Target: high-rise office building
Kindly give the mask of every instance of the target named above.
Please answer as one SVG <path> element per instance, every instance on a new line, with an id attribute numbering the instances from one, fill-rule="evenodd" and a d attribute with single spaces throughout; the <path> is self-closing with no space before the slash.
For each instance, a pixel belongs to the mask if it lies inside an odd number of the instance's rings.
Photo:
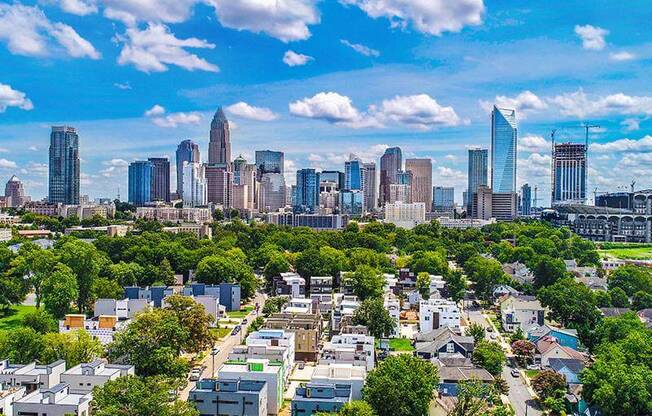
<path id="1" fill-rule="evenodd" d="M 587 181 L 587 149 L 585 144 L 573 143 L 560 143 L 554 145 L 552 157 L 552 196 L 551 201 L 552 205 L 557 205 L 563 203 L 574 203 L 585 204 L 587 195 L 586 193 Z"/>
<path id="2" fill-rule="evenodd" d="M 255 209 L 257 187 L 256 178 L 256 165 L 247 163 L 247 160 L 240 156 L 234 160 L 233 167 L 233 172 L 234 192 L 235 194 L 235 185 L 242 186 L 246 186 L 246 188 L 238 189 L 238 192 L 247 192 L 246 199 L 241 200 L 246 201 L 245 208 L 237 208 L 240 209 Z"/>
<path id="3" fill-rule="evenodd" d="M 454 200 L 454 188 L 452 187 L 435 186 L 433 189 L 433 211 L 452 211 L 455 205 Z"/>
<path id="4" fill-rule="evenodd" d="M 362 190 L 342 190 L 339 194 L 340 198 L 339 205 L 340 213 L 353 216 L 359 216 L 363 215 L 364 211 L 364 196 Z"/>
<path id="5" fill-rule="evenodd" d="M 293 201 L 293 211 L 297 213 L 314 213 L 318 211 L 319 205 L 320 174 L 315 171 L 315 169 L 306 168 L 297 171 L 296 176 L 296 186 L 294 190 Z"/>
<path id="6" fill-rule="evenodd" d="M 517 127 L 515 110 L 499 108 L 494 106 L 491 116 L 491 186 L 493 193 L 516 193 L 517 146 Z"/>
<path id="7" fill-rule="evenodd" d="M 74 205 L 79 204 L 80 186 L 80 172 L 79 139 L 76 129 L 68 126 L 53 126 L 51 131 L 49 153 L 49 182 L 48 201 L 51 203 L 60 203 Z"/>
<path id="8" fill-rule="evenodd" d="M 476 219 L 489 220 L 493 217 L 493 211 L 492 213 L 493 203 L 493 194 L 491 188 L 484 185 L 479 185 L 473 193 L 471 207 L 472 205 L 472 217 Z"/>
<path id="9" fill-rule="evenodd" d="M 365 211 L 370 212 L 376 210 L 378 201 L 377 194 L 376 163 L 371 162 L 369 163 L 363 163 L 362 167 L 363 177 L 363 184 L 362 188 L 364 195 L 365 207 Z"/>
<path id="10" fill-rule="evenodd" d="M 130 204 L 138 207 L 142 206 L 151 201 L 154 166 L 152 162 L 148 161 L 134 161 L 129 165 L 128 172 L 128 200 Z"/>
<path id="11" fill-rule="evenodd" d="M 221 164 L 204 164 L 204 169 L 207 191 L 207 201 L 214 204 L 220 205 L 224 208 L 231 208 L 232 200 L 233 173 Z"/>
<path id="12" fill-rule="evenodd" d="M 425 204 L 427 210 L 430 211 L 432 204 L 432 161 L 428 158 L 412 159 L 405 159 L 405 170 L 412 172 L 411 189 L 411 198 L 413 203 L 417 203 L 420 202 Z"/>
<path id="13" fill-rule="evenodd" d="M 407 203 L 411 203 L 411 188 L 409 184 L 389 184 L 389 191 L 387 203 L 394 203 L 398 202 Z"/>
<path id="14" fill-rule="evenodd" d="M 183 178 L 184 166 L 184 162 L 191 163 L 197 162 L 197 163 L 201 162 L 199 146 L 191 140 L 183 140 L 178 146 L 176 152 L 176 173 L 177 185 L 176 190 L 178 198 L 183 199 L 183 192 L 184 182 Z"/>
<path id="15" fill-rule="evenodd" d="M 467 209 L 467 213 L 471 213 L 471 208 L 473 196 L 479 186 L 488 186 L 488 150 L 476 148 L 468 150 L 468 185 L 466 195 L 465 204 Z"/>
<path id="16" fill-rule="evenodd" d="M 231 143 L 229 123 L 221 107 L 219 107 L 216 112 L 211 122 L 209 146 L 208 163 L 212 165 L 230 170 L 231 158 Z"/>
<path id="17" fill-rule="evenodd" d="M 184 162 L 183 169 L 183 203 L 184 207 L 193 207 L 206 206 L 208 202 L 208 192 L 205 174 L 205 166 L 198 162 Z"/>
<path id="18" fill-rule="evenodd" d="M 521 190 L 521 194 L 520 198 L 521 202 L 521 215 L 527 216 L 531 215 L 531 204 L 532 202 L 531 189 L 530 185 L 526 183 L 522 185 Z"/>
<path id="19" fill-rule="evenodd" d="M 265 173 L 261 176 L 258 209 L 262 212 L 272 212 L 277 211 L 286 205 L 286 187 L 284 175 L 281 173 Z"/>
<path id="20" fill-rule="evenodd" d="M 320 178 L 321 182 L 332 182 L 336 184 L 336 190 L 344 189 L 345 185 L 345 181 L 344 172 L 338 171 L 329 170 L 325 170 L 320 173 Z"/>
<path id="21" fill-rule="evenodd" d="M 152 181 L 151 190 L 152 194 L 150 199 L 153 201 L 157 201 L 170 202 L 170 163 L 168 158 L 149 158 L 148 161 L 152 163 L 153 167 Z"/>
<path id="22" fill-rule="evenodd" d="M 356 155 L 351 154 L 348 161 L 345 162 L 345 190 L 362 190 L 363 180 L 363 165 L 362 161 L 355 156 Z"/>
<path id="23" fill-rule="evenodd" d="M 398 183 L 397 180 L 397 174 L 402 170 L 402 150 L 398 147 L 393 147 L 385 150 L 385 152 L 380 159 L 380 201 L 382 205 L 389 201 L 389 190 L 390 184 Z"/>
<path id="24" fill-rule="evenodd" d="M 19 207 L 23 205 L 26 201 L 23 184 L 16 175 L 12 175 L 8 182 L 6 183 L 5 192 L 5 202 L 8 207 Z"/>
<path id="25" fill-rule="evenodd" d="M 263 150 L 255 152 L 255 163 L 257 168 L 258 180 L 266 173 L 277 173 L 284 174 L 284 153 L 279 151 Z"/>

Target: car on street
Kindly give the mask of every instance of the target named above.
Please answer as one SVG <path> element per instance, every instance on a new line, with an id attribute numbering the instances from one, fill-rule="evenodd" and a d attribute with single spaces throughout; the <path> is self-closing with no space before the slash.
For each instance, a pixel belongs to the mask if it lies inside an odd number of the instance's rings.
<path id="1" fill-rule="evenodd" d="M 493 328 L 489 326 L 487 326 L 486 329 L 487 332 L 493 332 Z"/>
<path id="2" fill-rule="evenodd" d="M 512 377 L 518 378 L 519 376 L 520 378 L 520 372 L 516 369 L 512 369 L 510 373 L 511 373 Z"/>
<path id="3" fill-rule="evenodd" d="M 247 320 L 246 318 L 242 320 L 241 324 L 243 325 L 247 325 L 248 323 L 248 318 Z"/>
<path id="4" fill-rule="evenodd" d="M 541 368 L 541 366 L 537 364 L 530 364 L 529 366 L 528 364 L 526 368 L 529 370 L 540 370 Z"/>
<path id="5" fill-rule="evenodd" d="M 203 369 L 199 368 L 196 367 L 191 371 L 189 379 L 191 381 L 197 381 L 201 378 L 202 370 Z"/>
<path id="6" fill-rule="evenodd" d="M 240 332 L 241 328 L 241 326 L 239 325 L 235 327 L 234 328 L 231 333 L 232 336 L 238 334 Z"/>

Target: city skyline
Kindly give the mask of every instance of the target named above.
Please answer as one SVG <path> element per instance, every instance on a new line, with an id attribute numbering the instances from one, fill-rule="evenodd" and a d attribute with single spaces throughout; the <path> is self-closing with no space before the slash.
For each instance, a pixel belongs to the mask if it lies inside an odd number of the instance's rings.
<path id="1" fill-rule="evenodd" d="M 550 196 L 550 129 L 561 126 L 559 141 L 581 139 L 582 130 L 574 128 L 584 121 L 593 121 L 602 128 L 592 132 L 588 189 L 616 190 L 636 177 L 640 187 L 652 187 L 649 162 L 636 151 L 649 152 L 649 81 L 645 57 L 649 55 L 650 34 L 628 28 L 644 27 L 641 1 L 623 5 L 600 3 L 586 16 L 575 1 L 548 11 L 536 3 L 523 10 L 514 2 L 470 1 L 475 6 L 443 18 L 432 9 L 416 10 L 407 5 L 397 27 L 390 27 L 388 9 L 370 17 L 357 1 L 319 3 L 303 0 L 311 17 L 294 15 L 297 31 L 285 32 L 271 18 L 269 27 L 224 18 L 226 11 L 187 3 L 174 10 L 162 1 L 159 14 L 149 15 L 142 9 L 127 10 L 133 24 L 107 18 L 107 8 L 99 1 L 82 17 L 49 3 L 26 2 L 2 6 L 0 21 L 15 13 L 37 10 L 51 22 L 69 25 L 86 42 L 75 54 L 40 29 L 28 34 L 40 40 L 33 51 L 19 48 L 8 33 L 0 33 L 0 56 L 7 64 L 0 76 L 0 148 L 0 175 L 7 179 L 16 174 L 23 180 L 26 192 L 37 199 L 47 195 L 47 138 L 50 125 L 74 125 L 80 133 L 81 193 L 92 197 L 126 195 L 128 162 L 153 157 L 174 158 L 174 148 L 182 139 L 194 139 L 208 159 L 209 121 L 219 105 L 232 121 L 232 158 L 241 153 L 251 161 L 255 150 L 270 148 L 286 152 L 286 182 L 293 183 L 297 168 L 340 169 L 345 156 L 355 152 L 364 162 L 377 162 L 387 146 L 401 146 L 405 158 L 433 158 L 433 185 L 455 186 L 457 203 L 466 184 L 465 152 L 469 146 L 490 147 L 488 114 L 493 103 L 517 109 L 519 129 L 519 165 L 516 189 L 526 182 L 537 187 L 545 205 Z M 139 50 L 145 37 L 156 40 L 189 39 L 201 47 L 174 49 L 181 58 L 163 62 L 152 50 L 146 50 L 149 61 L 136 61 L 126 52 Z M 331 114 L 316 105 L 321 102 L 340 103 L 343 114 Z M 622 162 L 632 177 L 616 175 L 609 167 Z M 422 108 L 421 118 L 410 111 Z M 52 55 L 42 48 L 52 45 Z M 626 16 L 616 22 L 611 16 Z"/>

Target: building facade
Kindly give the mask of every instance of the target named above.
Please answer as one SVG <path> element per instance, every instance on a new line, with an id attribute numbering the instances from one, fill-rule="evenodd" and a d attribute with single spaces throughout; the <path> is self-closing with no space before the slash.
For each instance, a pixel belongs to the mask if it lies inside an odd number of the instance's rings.
<path id="1" fill-rule="evenodd" d="M 6 184 L 5 191 L 5 199 L 7 207 L 19 207 L 23 205 L 27 201 L 25 196 L 24 189 L 23 185 L 19 178 L 13 175 Z"/>
<path id="2" fill-rule="evenodd" d="M 176 152 L 176 177 L 177 183 L 176 188 L 176 192 L 179 199 L 183 199 L 183 186 L 184 182 L 183 178 L 184 168 L 184 162 L 187 163 L 201 162 L 199 146 L 191 140 L 183 140 L 178 146 Z"/>
<path id="3" fill-rule="evenodd" d="M 422 159 L 405 159 L 405 170 L 412 172 L 411 185 L 411 201 L 414 203 L 423 203 L 426 207 L 427 212 L 431 210 L 432 202 L 432 161 L 428 158 Z"/>
<path id="4" fill-rule="evenodd" d="M 471 212 L 472 201 L 473 195 L 479 186 L 488 186 L 488 149 L 468 149 L 468 185 L 466 194 L 468 198 L 464 202 L 467 207 L 467 212 Z"/>
<path id="5" fill-rule="evenodd" d="M 494 106 L 491 115 L 491 187 L 494 193 L 516 193 L 517 146 L 517 135 L 516 112 L 512 109 L 499 108 Z"/>
<path id="6" fill-rule="evenodd" d="M 211 123 L 209 145 L 208 163 L 214 165 L 230 170 L 231 158 L 231 147 L 230 128 L 229 123 L 221 107 L 219 107 L 214 116 Z"/>
<path id="7" fill-rule="evenodd" d="M 230 208 L 232 205 L 232 197 L 233 191 L 232 187 L 233 183 L 232 176 L 232 172 L 220 164 L 204 164 L 204 168 L 207 190 L 207 201 L 211 203 L 219 205 L 225 208 Z"/>
<path id="8" fill-rule="evenodd" d="M 526 183 L 526 184 L 522 185 L 521 190 L 521 197 L 520 195 L 521 203 L 520 202 L 521 209 L 521 215 L 527 216 L 531 215 L 532 202 L 532 198 L 531 189 L 530 185 Z"/>
<path id="9" fill-rule="evenodd" d="M 375 211 L 377 207 L 378 201 L 377 193 L 376 164 L 372 162 L 368 163 L 363 163 L 362 167 L 363 171 L 363 189 L 365 204 L 365 211 L 370 212 Z"/>
<path id="10" fill-rule="evenodd" d="M 72 205 L 77 205 L 80 201 L 80 172 L 79 139 L 76 128 L 66 126 L 53 126 L 50 137 L 49 158 L 49 176 L 48 180 L 49 184 L 48 199 L 49 203 L 60 203 Z"/>
<path id="11" fill-rule="evenodd" d="M 208 205 L 208 196 L 204 165 L 198 162 L 184 162 L 183 173 L 183 203 L 184 207 L 195 207 Z"/>
<path id="12" fill-rule="evenodd" d="M 455 191 L 453 187 L 434 186 L 433 189 L 433 211 L 451 211 L 454 209 L 455 205 L 454 199 L 455 195 Z"/>
<path id="13" fill-rule="evenodd" d="M 297 213 L 314 213 L 319 209 L 320 197 L 320 174 L 315 171 L 315 169 L 306 168 L 296 171 L 296 187 L 294 188 L 293 203 L 293 211 Z"/>
<path id="14" fill-rule="evenodd" d="M 281 173 L 264 173 L 261 178 L 258 208 L 261 212 L 273 212 L 277 211 L 281 208 L 285 207 L 286 203 L 286 187 L 284 175 Z"/>
<path id="15" fill-rule="evenodd" d="M 552 191 L 551 202 L 553 206 L 562 203 L 566 203 L 585 204 L 587 196 L 586 190 L 587 184 L 587 146 L 584 144 L 572 143 L 560 143 L 554 145 L 552 156 Z"/>
<path id="16" fill-rule="evenodd" d="M 134 161 L 129 165 L 128 172 L 128 202 L 137 207 L 142 206 L 151 201 L 154 165 L 149 161 Z"/>
<path id="17" fill-rule="evenodd" d="M 362 190 L 363 182 L 363 162 L 354 155 L 350 155 L 350 160 L 345 162 L 345 190 Z"/>
<path id="18" fill-rule="evenodd" d="M 168 158 L 149 158 L 148 161 L 152 163 L 153 167 L 152 178 L 150 201 L 157 201 L 170 202 L 171 198 L 170 191 L 170 162 Z"/>
<path id="19" fill-rule="evenodd" d="M 392 148 L 388 148 L 380 159 L 380 201 L 382 205 L 389 202 L 390 185 L 397 183 L 397 173 L 402 170 L 402 150 L 398 147 L 394 147 Z"/>
<path id="20" fill-rule="evenodd" d="M 261 180 L 263 174 L 269 173 L 284 174 L 284 153 L 279 151 L 263 150 L 255 152 L 255 163 L 257 170 L 258 179 Z"/>

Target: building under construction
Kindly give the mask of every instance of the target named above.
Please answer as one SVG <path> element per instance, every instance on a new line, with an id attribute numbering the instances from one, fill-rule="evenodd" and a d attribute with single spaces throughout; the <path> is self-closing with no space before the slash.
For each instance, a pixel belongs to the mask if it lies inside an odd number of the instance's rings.
<path id="1" fill-rule="evenodd" d="M 578 143 L 553 143 L 552 158 L 552 191 L 551 202 L 553 206 L 561 204 L 585 204 L 587 197 L 587 145 Z"/>

